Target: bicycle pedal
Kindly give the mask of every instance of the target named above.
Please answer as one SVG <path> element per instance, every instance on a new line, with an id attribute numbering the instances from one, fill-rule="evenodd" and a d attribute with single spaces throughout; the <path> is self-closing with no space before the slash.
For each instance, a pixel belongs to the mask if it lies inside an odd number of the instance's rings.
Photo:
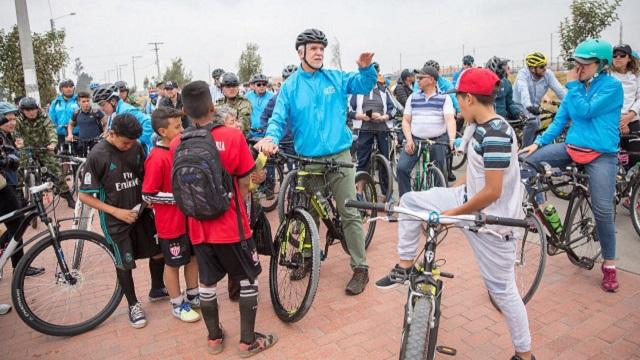
<path id="1" fill-rule="evenodd" d="M 582 257 L 580 260 L 579 266 L 587 270 L 592 270 L 594 266 L 595 263 L 594 260 L 590 259 L 591 258 Z"/>
<path id="2" fill-rule="evenodd" d="M 445 355 L 454 356 L 457 354 L 457 350 L 454 348 L 446 346 L 439 345 L 435 347 L 437 352 Z"/>

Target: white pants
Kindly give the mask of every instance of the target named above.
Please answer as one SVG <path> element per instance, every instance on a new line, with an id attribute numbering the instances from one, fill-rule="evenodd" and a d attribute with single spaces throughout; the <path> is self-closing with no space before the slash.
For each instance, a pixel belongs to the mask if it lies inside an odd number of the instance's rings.
<path id="1" fill-rule="evenodd" d="M 485 285 L 494 300 L 506 318 L 514 347 L 517 352 L 526 352 L 531 350 L 531 339 L 526 309 L 516 287 L 514 267 L 516 256 L 516 242 L 512 240 L 508 241 L 491 234 L 479 233 L 463 230 L 474 252 Z M 440 212 L 460 206 L 464 203 L 465 191 L 464 186 L 453 188 L 436 188 L 423 192 L 409 192 L 403 195 L 400 201 L 400 206 L 417 211 L 433 211 Z M 398 252 L 401 260 L 412 260 L 416 257 L 420 238 L 422 233 L 420 221 L 401 221 L 410 217 L 401 214 L 398 229 Z"/>

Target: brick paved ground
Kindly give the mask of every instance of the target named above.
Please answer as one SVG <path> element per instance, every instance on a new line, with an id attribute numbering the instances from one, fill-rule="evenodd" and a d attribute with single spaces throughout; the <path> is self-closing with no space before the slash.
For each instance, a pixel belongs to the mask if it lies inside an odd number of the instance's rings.
<path id="1" fill-rule="evenodd" d="M 261 277 L 257 330 L 274 331 L 282 338 L 273 349 L 256 358 L 263 359 L 395 359 L 398 355 L 404 303 L 406 292 L 405 287 L 383 292 L 370 284 L 365 293 L 355 298 L 344 295 L 344 287 L 350 277 L 347 257 L 338 246 L 331 248 L 330 258 L 322 264 L 320 284 L 314 304 L 305 318 L 294 324 L 284 324 L 274 316 L 269 296 L 267 275 Z M 640 359 L 640 276 L 620 272 L 621 290 L 615 294 L 605 294 L 599 288 L 600 270 L 585 271 L 572 266 L 564 256 L 549 257 L 541 287 L 527 306 L 533 338 L 533 346 L 538 359 Z M 184 324 L 170 316 L 168 303 L 149 303 L 145 296 L 150 287 L 146 262 L 141 261 L 134 273 L 139 296 L 143 301 L 149 322 L 146 328 L 137 331 L 128 325 L 124 301 L 109 320 L 91 332 L 71 338 L 56 338 L 34 332 L 20 321 L 14 311 L 0 318 L 0 359 L 133 359 L 200 359 L 210 357 L 206 353 L 205 330 L 203 322 Z M 460 233 L 453 231 L 439 250 L 439 256 L 447 259 L 446 271 L 453 272 L 457 278 L 446 281 L 439 343 L 457 348 L 457 359 L 508 359 L 513 352 L 503 318 L 491 305 L 481 282 L 470 248 Z M 380 223 L 368 253 L 372 282 L 384 275 L 395 263 L 395 225 Z M 220 283 L 221 321 L 228 334 L 225 351 L 217 358 L 234 358 L 239 337 L 239 317 L 237 304 L 230 303 L 226 295 L 226 283 Z M 0 301 L 8 302 L 10 266 L 6 266 L 4 279 L 0 283 Z M 263 267 L 268 264 L 263 257 Z"/>

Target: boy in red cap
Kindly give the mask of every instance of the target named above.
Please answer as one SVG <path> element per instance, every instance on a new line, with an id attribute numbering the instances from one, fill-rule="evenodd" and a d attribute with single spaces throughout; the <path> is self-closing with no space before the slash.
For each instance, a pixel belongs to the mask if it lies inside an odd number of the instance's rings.
<path id="1" fill-rule="evenodd" d="M 489 215 L 523 219 L 524 215 L 521 203 L 524 193 L 518 162 L 518 146 L 514 131 L 505 120 L 495 113 L 494 102 L 497 93 L 498 77 L 488 69 L 472 68 L 461 73 L 455 92 L 464 118 L 470 124 L 474 124 L 472 136 L 465 145 L 469 159 L 466 177 L 460 178 L 452 188 L 436 188 L 421 192 L 407 192 L 400 200 L 400 206 L 416 211 L 434 211 L 450 216 L 482 212 Z M 491 230 L 500 235 L 463 230 L 473 250 L 486 286 L 491 296 L 506 318 L 516 353 L 511 360 L 523 360 L 536 359 L 531 353 L 531 339 L 526 309 L 516 288 L 514 265 L 516 258 L 516 243 L 512 228 L 492 225 Z M 419 221 L 403 221 L 412 219 L 406 215 L 399 215 L 398 250 L 400 260 L 389 274 L 375 283 L 378 288 L 391 288 L 408 282 L 417 252 L 422 227 Z"/>

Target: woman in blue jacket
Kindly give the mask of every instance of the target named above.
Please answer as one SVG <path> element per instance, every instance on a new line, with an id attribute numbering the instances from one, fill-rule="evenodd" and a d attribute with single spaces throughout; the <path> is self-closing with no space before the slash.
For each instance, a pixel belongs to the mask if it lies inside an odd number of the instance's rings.
<path id="1" fill-rule="evenodd" d="M 594 151 L 592 160 L 585 165 L 586 172 L 589 176 L 589 187 L 598 238 L 601 246 L 604 260 L 602 267 L 603 274 L 602 289 L 614 293 L 619 287 L 616 274 L 615 263 L 616 240 L 614 218 L 615 175 L 617 170 L 617 155 L 620 136 L 619 123 L 620 113 L 623 103 L 623 89 L 621 83 L 610 75 L 607 70 L 612 63 L 612 45 L 603 40 L 591 39 L 579 44 L 575 50 L 572 58 L 577 66 L 568 73 L 566 87 L 568 91 L 562 102 L 554 120 L 547 130 L 536 139 L 534 143 L 520 151 L 528 154 L 527 160 L 534 163 L 546 162 L 553 167 L 564 167 L 572 162 L 571 147 Z M 571 124 L 567 132 L 566 143 L 550 144 L 561 132 L 571 118 Z M 523 172 L 523 178 L 533 175 L 529 169 Z"/>

